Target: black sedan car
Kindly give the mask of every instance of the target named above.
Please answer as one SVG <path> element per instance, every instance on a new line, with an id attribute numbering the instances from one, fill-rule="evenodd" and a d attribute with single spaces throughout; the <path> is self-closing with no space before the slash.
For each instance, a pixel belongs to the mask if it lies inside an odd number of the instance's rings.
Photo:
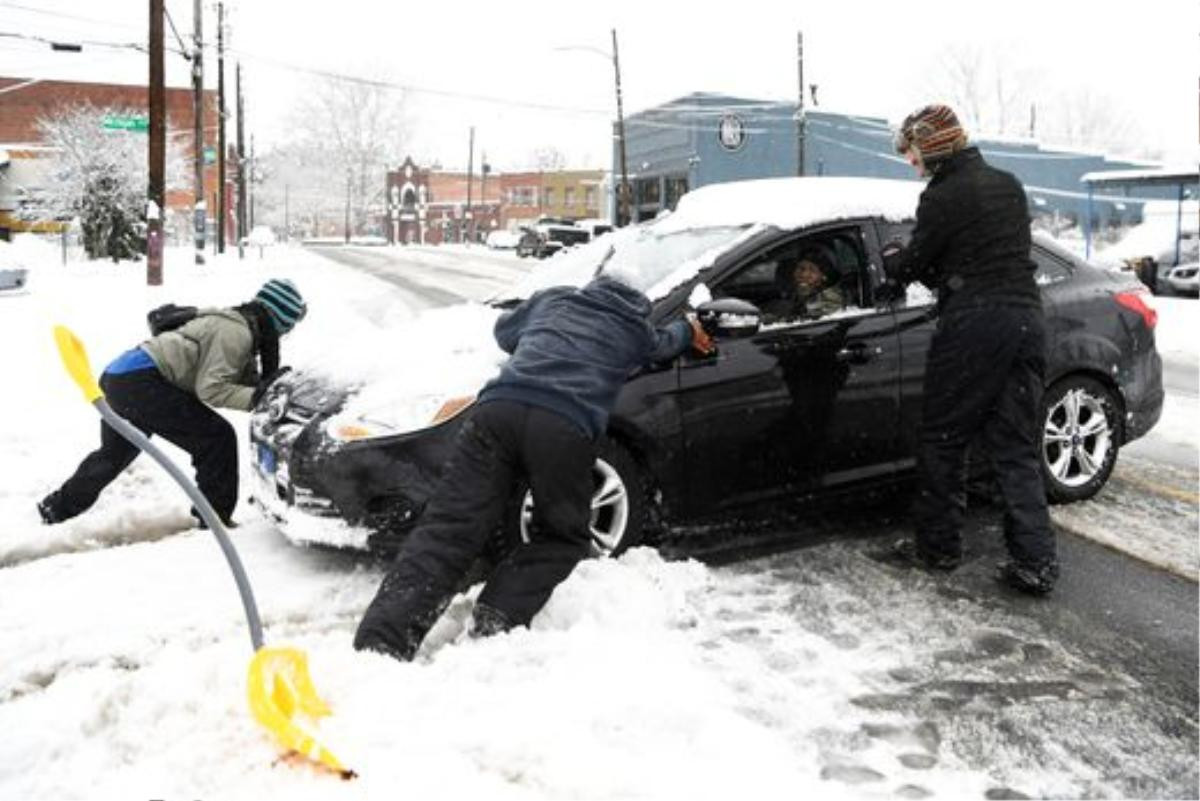
<path id="1" fill-rule="evenodd" d="M 921 285 L 910 287 L 907 299 L 880 302 L 881 244 L 910 234 L 920 184 L 866 179 L 803 178 L 743 182 L 706 187 L 684 196 L 676 212 L 557 256 L 509 294 L 475 310 L 486 322 L 542 285 L 585 283 L 597 270 L 616 270 L 652 297 L 656 323 L 693 310 L 714 330 L 718 351 L 714 357 L 686 355 L 631 375 L 619 398 L 596 462 L 592 526 L 597 551 L 610 553 L 715 516 L 757 517 L 776 502 L 861 494 L 911 477 L 915 456 L 924 362 L 936 318 L 935 296 Z M 411 376 L 411 397 L 395 398 L 396 415 L 355 410 L 356 391 L 302 374 L 273 388 L 252 415 L 251 432 L 261 505 L 293 540 L 391 551 L 417 521 L 434 488 L 471 394 L 423 385 L 420 376 Z M 1093 268 L 1048 239 L 1036 238 L 1033 251 L 1049 323 L 1042 451 L 1046 492 L 1056 503 L 1089 499 L 1107 482 L 1121 445 L 1143 435 L 1156 423 L 1162 408 L 1161 364 L 1154 341 L 1155 313 L 1137 280 Z M 799 252 L 817 245 L 833 256 L 843 308 L 816 319 L 790 310 L 782 270 Z M 537 520 L 527 492 L 517 494 L 505 523 L 507 537 L 517 537 Z M 488 340 L 476 346 L 497 366 L 504 355 Z M 460 342 L 444 358 L 462 355 Z"/>

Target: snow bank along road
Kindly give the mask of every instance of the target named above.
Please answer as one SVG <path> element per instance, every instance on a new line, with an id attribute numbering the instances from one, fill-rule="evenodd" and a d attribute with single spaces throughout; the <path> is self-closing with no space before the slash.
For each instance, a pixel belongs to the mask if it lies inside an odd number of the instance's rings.
<path id="1" fill-rule="evenodd" d="M 4 479 L 0 492 L 0 799 L 111 797 L 368 797 L 396 793 L 429 798 L 691 797 L 950 798 L 1083 797 L 1190 798 L 1198 794 L 1194 584 L 1073 536 L 1062 537 L 1067 573 L 1057 596 L 1045 602 L 1006 593 L 987 578 L 1001 539 L 994 510 L 974 510 L 965 568 L 948 578 L 900 572 L 870 558 L 901 517 L 894 511 L 817 516 L 780 527 L 779 535 L 811 546 L 706 565 L 637 549 L 621 559 L 583 563 L 530 628 L 478 642 L 459 631 L 472 597 L 458 598 L 416 663 L 408 665 L 351 651 L 352 631 L 384 568 L 354 555 L 291 547 L 243 504 L 235 537 L 262 608 L 268 642 L 293 644 L 309 653 L 315 680 L 336 711 L 323 730 L 361 777 L 350 784 L 282 761 L 249 719 L 242 692 L 249 642 L 233 583 L 210 535 L 186 529 L 187 501 L 149 460 L 138 460 L 85 517 L 48 529 L 37 522 L 32 502 L 93 444 L 97 423 L 53 363 L 48 322 L 75 322 L 95 355 L 116 353 L 140 333 L 140 315 L 151 301 L 225 302 L 246 297 L 261 280 L 285 269 L 318 303 L 288 345 L 287 360 L 347 359 L 362 337 L 381 338 L 421 300 L 421 293 L 281 248 L 263 260 L 192 270 L 186 250 L 171 275 L 171 297 L 142 293 L 129 271 L 98 264 L 45 279 L 25 296 L 1 299 L 0 338 L 25 345 L 5 354 L 24 391 L 0 397 Z M 410 261 L 403 265 L 405 280 L 463 298 L 485 290 L 475 279 Z M 448 249 L 420 259 L 462 259 Z M 244 436 L 244 416 L 230 416 Z M 533 266 L 511 259 L 513 272 Z"/>

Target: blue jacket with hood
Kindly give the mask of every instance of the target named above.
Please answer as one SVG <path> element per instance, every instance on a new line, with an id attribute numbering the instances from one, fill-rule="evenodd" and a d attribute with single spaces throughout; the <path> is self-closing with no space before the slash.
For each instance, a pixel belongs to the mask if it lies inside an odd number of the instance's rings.
<path id="1" fill-rule="evenodd" d="M 633 371 L 650 363 L 668 360 L 684 352 L 691 343 L 691 326 L 682 318 L 658 330 L 648 322 L 652 306 L 645 294 L 617 280 L 601 274 L 583 287 L 554 287 L 540 291 L 497 319 L 493 333 L 499 346 L 511 355 L 498 376 L 481 390 L 478 401 L 507 400 L 539 406 L 567 417 L 593 439 L 603 433 L 621 387 Z"/>

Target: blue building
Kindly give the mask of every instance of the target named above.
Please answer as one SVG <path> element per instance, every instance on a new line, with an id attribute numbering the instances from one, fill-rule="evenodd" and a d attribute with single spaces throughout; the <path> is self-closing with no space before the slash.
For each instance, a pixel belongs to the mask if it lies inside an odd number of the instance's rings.
<path id="1" fill-rule="evenodd" d="M 853 176 L 916 180 L 913 170 L 893 149 L 893 131 L 885 119 L 807 110 L 800 124 L 795 103 L 696 93 L 628 117 L 625 121 L 627 170 L 632 192 L 632 219 L 647 220 L 663 209 L 673 208 L 681 195 L 692 188 L 735 180 L 800 175 Z M 1024 183 L 1034 217 L 1056 217 L 1071 223 L 1081 222 L 1087 210 L 1087 189 L 1081 182 L 1082 175 L 1098 171 L 1144 168 L 1148 164 L 1111 160 L 1099 154 L 1045 149 L 1034 141 L 972 139 L 991 164 L 1013 173 Z M 1093 227 L 1140 221 L 1143 201 L 1176 198 L 1170 187 L 1123 187 L 1094 194 L 1090 222 Z M 619 149 L 614 145 L 614 176 L 620 181 Z"/>

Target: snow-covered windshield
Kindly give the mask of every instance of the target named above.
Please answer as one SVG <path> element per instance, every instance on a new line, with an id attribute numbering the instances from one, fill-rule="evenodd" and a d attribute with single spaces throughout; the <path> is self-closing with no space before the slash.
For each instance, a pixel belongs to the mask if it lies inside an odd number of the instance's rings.
<path id="1" fill-rule="evenodd" d="M 604 235 L 585 245 L 564 251 L 530 273 L 499 298 L 525 298 L 540 289 L 560 285 L 581 286 L 591 279 L 602 264 L 604 272 L 620 276 L 623 281 L 656 298 L 689 277 L 681 274 L 669 287 L 663 287 L 664 280 L 676 273 L 685 265 L 691 265 L 690 275 L 711 264 L 711 259 L 743 237 L 750 225 L 693 228 L 668 228 L 657 223 L 626 227 Z"/>

